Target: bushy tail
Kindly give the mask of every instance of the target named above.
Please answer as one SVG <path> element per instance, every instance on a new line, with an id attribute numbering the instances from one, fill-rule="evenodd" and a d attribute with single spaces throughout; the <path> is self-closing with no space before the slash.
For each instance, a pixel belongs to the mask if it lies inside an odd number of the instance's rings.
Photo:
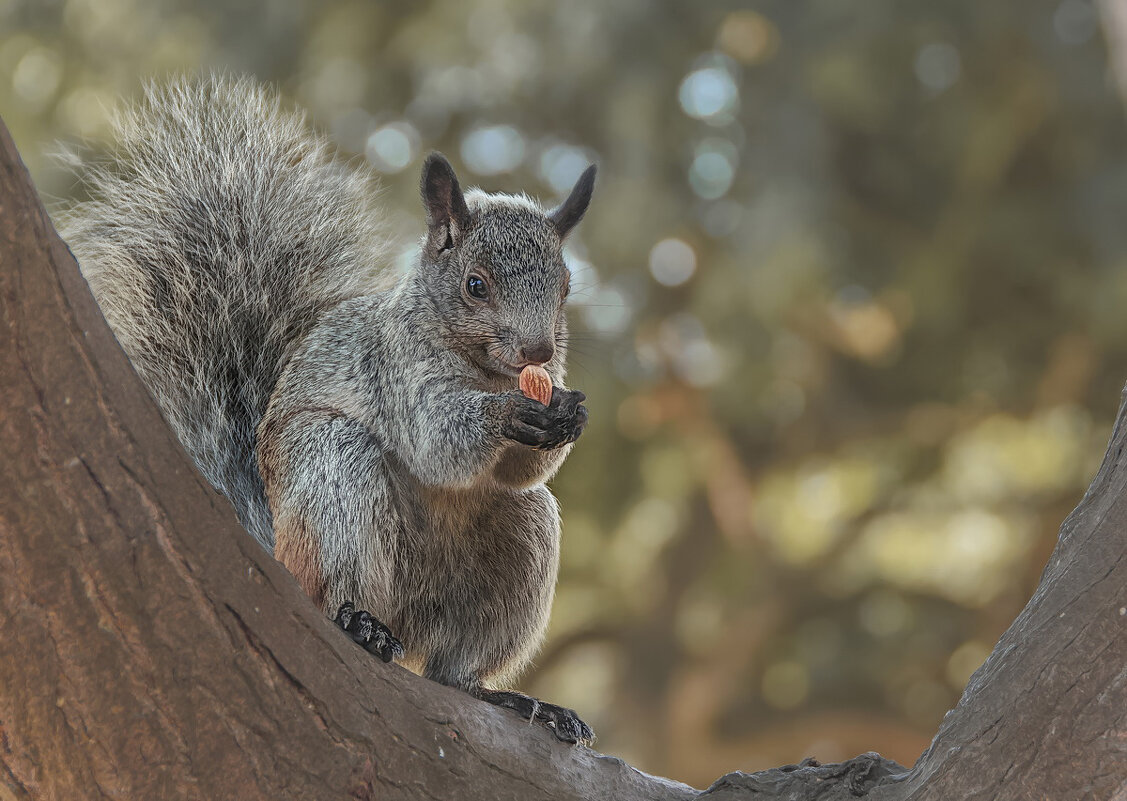
<path id="1" fill-rule="evenodd" d="M 180 439 L 207 479 L 232 500 L 243 524 L 264 546 L 273 547 L 272 525 L 254 454 L 255 431 L 286 359 L 322 311 L 371 287 L 385 252 L 369 174 L 337 161 L 327 142 L 310 132 L 303 114 L 284 110 L 277 95 L 249 80 L 216 77 L 148 87 L 143 100 L 116 117 L 114 149 L 107 161 L 83 168 L 90 199 L 62 212 L 62 230 L 110 325 Z"/>

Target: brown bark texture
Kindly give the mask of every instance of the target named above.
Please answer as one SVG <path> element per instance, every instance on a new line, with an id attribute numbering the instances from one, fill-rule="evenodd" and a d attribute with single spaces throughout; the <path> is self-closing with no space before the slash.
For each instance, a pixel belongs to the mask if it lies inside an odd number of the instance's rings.
<path id="1" fill-rule="evenodd" d="M 620 760 L 558 742 L 550 731 L 367 655 L 323 617 L 288 574 L 240 528 L 229 505 L 195 472 L 107 328 L 70 253 L 55 233 L 5 128 L 0 123 L 0 799 L 47 799 L 651 799 L 1108 799 L 1127 801 L 1127 428 L 1122 407 L 1105 463 L 1079 506 L 1067 520 L 1037 592 L 948 715 L 931 747 L 910 770 L 870 753 L 834 766 L 807 762 L 752 774 L 732 773 L 704 791 L 641 773 Z"/>

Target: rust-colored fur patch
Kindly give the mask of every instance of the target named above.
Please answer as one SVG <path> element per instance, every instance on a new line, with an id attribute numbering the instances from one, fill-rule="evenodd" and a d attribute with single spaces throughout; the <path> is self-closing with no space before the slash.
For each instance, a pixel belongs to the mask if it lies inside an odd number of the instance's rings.
<path id="1" fill-rule="evenodd" d="M 329 407 L 305 407 L 283 414 L 275 414 L 273 408 L 268 410 L 258 429 L 257 457 L 260 474 L 263 480 L 275 527 L 275 558 L 291 572 L 305 591 L 318 606 L 322 606 L 326 592 L 320 549 L 320 534 L 296 511 L 287 511 L 278 496 L 279 491 L 274 482 L 283 474 L 288 456 L 283 435 L 289 426 L 314 425 L 319 419 L 328 420 L 345 415 L 341 410 Z"/>
<path id="2" fill-rule="evenodd" d="M 284 421 L 280 421 L 268 413 L 260 424 L 257 434 L 256 454 L 259 470 L 268 494 L 275 476 L 281 471 L 281 447 L 280 436 L 284 426 Z"/>
<path id="3" fill-rule="evenodd" d="M 324 606 L 325 587 L 320 550 L 320 544 L 316 533 L 299 519 L 289 518 L 275 522 L 275 558 L 285 566 L 294 576 L 302 588 L 318 607 Z"/>

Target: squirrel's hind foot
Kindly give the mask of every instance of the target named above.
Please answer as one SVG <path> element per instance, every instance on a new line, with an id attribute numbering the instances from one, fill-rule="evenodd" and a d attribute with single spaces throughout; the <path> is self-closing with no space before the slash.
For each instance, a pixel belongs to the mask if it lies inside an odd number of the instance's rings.
<path id="1" fill-rule="evenodd" d="M 492 704 L 512 710 L 530 722 L 536 721 L 553 729 L 557 738 L 562 741 L 574 744 L 578 742 L 588 746 L 594 742 L 595 736 L 589 726 L 580 719 L 574 710 L 541 701 L 525 694 L 509 691 L 497 691 L 481 689 L 472 694 L 478 698 Z"/>
<path id="2" fill-rule="evenodd" d="M 402 644 L 391 632 L 389 628 L 366 611 L 356 611 L 352 602 L 345 602 L 338 610 L 335 621 L 353 640 L 370 652 L 380 657 L 385 663 L 403 657 L 405 650 Z"/>

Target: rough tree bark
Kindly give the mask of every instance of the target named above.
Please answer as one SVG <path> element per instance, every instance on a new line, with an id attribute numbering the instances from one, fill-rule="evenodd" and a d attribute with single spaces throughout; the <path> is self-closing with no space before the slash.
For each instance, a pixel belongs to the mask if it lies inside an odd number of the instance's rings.
<path id="1" fill-rule="evenodd" d="M 200 478 L 168 429 L 107 328 L 70 254 L 54 232 L 7 132 L 0 124 L 0 799 L 94 798 L 153 799 L 405 798 L 570 799 L 980 799 L 1127 799 L 1127 425 L 1122 407 L 1105 463 L 1077 510 L 1069 517 L 1036 594 L 970 684 L 930 747 L 911 771 L 871 753 L 837 765 L 806 764 L 723 777 L 705 791 L 638 772 L 619 760 L 559 743 L 550 732 L 366 655 L 319 614 L 288 574 L 240 529 L 229 506 Z"/>

